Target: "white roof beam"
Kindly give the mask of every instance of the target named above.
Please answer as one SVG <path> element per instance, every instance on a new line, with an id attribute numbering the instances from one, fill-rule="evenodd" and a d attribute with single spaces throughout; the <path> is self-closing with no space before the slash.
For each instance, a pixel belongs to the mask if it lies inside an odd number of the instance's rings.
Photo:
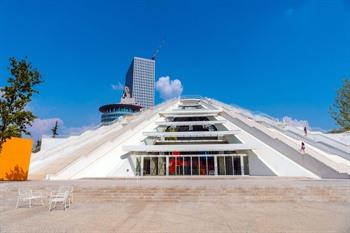
<path id="1" fill-rule="evenodd" d="M 227 131 L 195 131 L 175 132 L 143 132 L 144 137 L 145 136 L 160 137 L 216 137 L 230 135 L 236 135 L 240 133 L 240 130 L 231 130 Z"/>
<path id="2" fill-rule="evenodd" d="M 222 110 L 217 110 L 199 109 L 193 109 L 189 110 L 176 110 L 159 112 L 160 115 L 165 116 L 176 116 L 181 117 L 189 115 L 189 116 L 194 117 L 200 116 L 204 114 L 214 115 L 215 116 L 222 112 Z"/>
<path id="3" fill-rule="evenodd" d="M 155 122 L 156 125 L 163 126 L 185 126 L 202 125 L 208 125 L 223 124 L 227 122 L 228 121 L 222 120 L 217 120 L 215 121 L 175 121 L 163 121 Z"/>
<path id="4" fill-rule="evenodd" d="M 184 145 L 127 145 L 122 147 L 123 151 L 136 152 L 163 152 L 184 151 L 182 152 L 188 151 L 186 152 L 196 151 L 200 152 L 201 151 L 229 151 L 250 150 L 257 149 L 256 147 L 248 144 L 243 144 L 239 143 L 241 144 L 206 144 Z"/>

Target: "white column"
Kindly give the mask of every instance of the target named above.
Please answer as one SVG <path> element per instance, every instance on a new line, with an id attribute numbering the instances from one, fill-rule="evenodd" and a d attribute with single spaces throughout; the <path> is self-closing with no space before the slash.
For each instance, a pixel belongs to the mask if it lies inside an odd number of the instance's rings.
<path id="1" fill-rule="evenodd" d="M 241 172 L 241 175 L 244 176 L 244 169 L 243 156 L 240 156 Z"/>
<path id="2" fill-rule="evenodd" d="M 169 156 L 166 156 L 166 176 L 169 176 Z"/>
<path id="3" fill-rule="evenodd" d="M 215 154 L 214 159 L 214 164 L 215 176 L 218 176 L 218 170 L 217 161 L 217 157 Z"/>
<path id="4" fill-rule="evenodd" d="M 191 175 L 192 177 L 192 156 L 190 156 L 190 163 Z"/>
<path id="5" fill-rule="evenodd" d="M 186 157 L 182 157 L 182 169 L 183 167 L 182 171 L 182 175 L 183 177 L 185 172 L 184 169 L 184 158 Z"/>
<path id="6" fill-rule="evenodd" d="M 145 157 L 141 156 L 141 172 L 140 176 L 143 176 L 143 172 L 144 162 L 144 158 Z"/>

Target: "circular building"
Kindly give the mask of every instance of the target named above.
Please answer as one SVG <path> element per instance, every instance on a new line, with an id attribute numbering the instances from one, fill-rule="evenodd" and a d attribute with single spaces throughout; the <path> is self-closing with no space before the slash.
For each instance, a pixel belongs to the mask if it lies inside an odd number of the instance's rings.
<path id="1" fill-rule="evenodd" d="M 135 112 L 139 112 L 141 109 L 143 107 L 135 104 L 129 104 L 119 103 L 117 104 L 110 104 L 104 105 L 99 108 L 99 111 L 102 113 L 101 118 L 101 123 L 102 125 L 106 125 L 110 124 L 114 121 L 120 117 L 134 114 Z"/>

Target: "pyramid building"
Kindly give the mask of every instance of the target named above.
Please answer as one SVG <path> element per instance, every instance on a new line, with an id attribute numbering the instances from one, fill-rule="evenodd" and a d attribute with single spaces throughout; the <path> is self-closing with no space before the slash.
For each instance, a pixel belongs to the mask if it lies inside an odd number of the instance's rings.
<path id="1" fill-rule="evenodd" d="M 173 99 L 119 120 L 110 125 L 101 126 L 87 131 L 79 135 L 61 139 L 43 139 L 41 152 L 32 154 L 29 175 L 29 179 L 44 179 L 61 180 L 87 178 L 166 176 L 182 176 L 186 177 L 201 176 L 267 176 L 306 177 L 315 179 L 330 178 L 350 178 L 350 145 L 319 132 L 310 132 L 305 136 L 303 130 L 295 126 L 284 125 L 279 121 L 263 114 L 254 114 L 247 110 L 220 102 L 214 99 L 199 97 L 183 97 L 177 99 Z M 305 152 L 299 150 L 301 142 L 305 142 L 306 148 Z"/>

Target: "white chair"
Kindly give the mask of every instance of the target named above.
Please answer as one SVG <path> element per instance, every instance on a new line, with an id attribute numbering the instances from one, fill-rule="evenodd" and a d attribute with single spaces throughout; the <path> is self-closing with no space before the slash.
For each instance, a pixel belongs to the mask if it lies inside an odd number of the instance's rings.
<path id="1" fill-rule="evenodd" d="M 65 191 L 69 191 L 68 202 L 69 200 L 68 204 L 71 205 L 69 204 L 73 203 L 73 186 L 61 186 L 58 188 L 58 192 L 60 193 L 64 193 Z"/>
<path id="2" fill-rule="evenodd" d="M 29 208 L 31 208 L 34 201 L 36 200 L 40 200 L 40 204 L 43 205 L 44 205 L 42 193 L 40 191 L 36 191 L 34 192 L 30 189 L 19 189 L 18 191 L 16 207 L 17 209 L 20 205 L 21 204 L 25 202 L 29 202 L 28 203 Z"/>
<path id="3" fill-rule="evenodd" d="M 66 192 L 51 192 L 49 200 L 49 211 L 56 207 L 56 204 L 62 204 L 64 208 L 65 211 L 68 206 L 69 208 L 69 191 L 64 191 Z"/>

